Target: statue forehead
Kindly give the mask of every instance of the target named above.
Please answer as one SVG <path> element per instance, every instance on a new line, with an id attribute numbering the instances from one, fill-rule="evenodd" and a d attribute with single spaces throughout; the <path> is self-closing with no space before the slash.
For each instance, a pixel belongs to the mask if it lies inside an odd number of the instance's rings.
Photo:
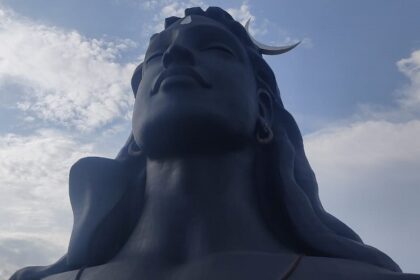
<path id="1" fill-rule="evenodd" d="M 221 28 L 227 32 L 231 33 L 230 32 L 223 24 L 211 18 L 205 16 L 195 15 L 190 15 L 185 17 L 178 20 L 174 23 L 168 28 L 165 30 L 169 30 L 173 28 L 187 28 L 192 26 L 201 25 L 206 25 L 215 26 Z"/>
<path id="2" fill-rule="evenodd" d="M 152 35 L 150 39 L 151 42 L 156 39 L 160 37 L 165 37 L 178 34 L 181 32 L 189 30 L 195 30 L 200 31 L 200 29 L 204 30 L 212 30 L 215 32 L 220 32 L 220 34 L 223 34 L 223 37 L 228 36 L 230 37 L 238 43 L 241 44 L 234 34 L 221 23 L 208 17 L 196 15 L 190 15 L 176 21 L 170 26 L 166 29 L 159 33 Z"/>

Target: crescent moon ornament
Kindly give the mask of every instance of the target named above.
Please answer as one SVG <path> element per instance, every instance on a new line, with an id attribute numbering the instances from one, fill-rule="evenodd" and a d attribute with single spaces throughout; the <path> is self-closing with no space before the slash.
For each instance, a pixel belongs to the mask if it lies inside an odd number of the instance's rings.
<path id="1" fill-rule="evenodd" d="M 249 28 L 249 24 L 251 19 L 250 19 L 245 23 L 245 28 L 251 40 L 260 50 L 262 54 L 271 55 L 275 55 L 285 53 L 291 50 L 297 46 L 302 42 L 300 41 L 292 45 L 280 46 L 279 47 L 266 45 L 262 43 L 261 43 L 254 39 L 250 33 Z"/>

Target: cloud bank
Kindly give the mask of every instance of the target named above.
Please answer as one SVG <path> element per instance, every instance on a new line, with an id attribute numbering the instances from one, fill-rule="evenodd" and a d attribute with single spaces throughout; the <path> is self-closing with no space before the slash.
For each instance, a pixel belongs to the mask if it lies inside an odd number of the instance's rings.
<path id="1" fill-rule="evenodd" d="M 64 252 L 67 244 L 72 222 L 71 210 L 68 198 L 68 173 L 71 166 L 77 159 L 92 154 L 92 145 L 79 143 L 69 135 L 64 135 L 55 131 L 43 130 L 29 136 L 23 136 L 12 134 L 0 135 L 0 206 L 0 218 L 2 226 L 0 230 L 0 259 L 1 265 L 0 276 L 27 265 L 47 264 Z"/>
<path id="2" fill-rule="evenodd" d="M 118 58 L 125 49 L 133 47 L 134 43 L 128 40 L 114 41 L 106 41 L 102 39 L 92 39 L 86 38 L 76 31 L 70 31 L 51 26 L 44 25 L 21 17 L 3 8 L 0 12 L 0 74 L 0 95 L 14 94 L 4 88 L 6 84 L 11 84 L 20 89 L 18 108 L 34 118 L 46 122 L 85 131 L 90 131 L 109 123 L 116 119 L 125 118 L 132 104 L 132 96 L 129 83 L 135 64 L 121 64 L 117 62 Z"/>

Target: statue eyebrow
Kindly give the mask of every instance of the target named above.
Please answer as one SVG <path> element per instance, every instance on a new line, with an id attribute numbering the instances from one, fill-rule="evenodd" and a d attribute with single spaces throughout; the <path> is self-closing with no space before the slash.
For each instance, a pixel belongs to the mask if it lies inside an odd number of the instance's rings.
<path id="1" fill-rule="evenodd" d="M 202 38 L 197 39 L 198 43 L 208 43 L 215 42 L 213 43 L 223 44 L 233 49 L 233 50 L 239 57 L 243 57 L 242 52 L 243 54 L 240 41 L 236 38 L 234 34 L 227 30 L 221 27 L 215 25 L 203 24 L 199 24 L 190 26 L 180 27 L 188 33 L 190 32 L 194 32 L 198 30 L 201 34 L 206 33 L 209 35 Z M 162 32 L 154 34 L 150 37 L 149 50 L 155 49 L 161 47 L 161 44 L 165 42 L 165 40 L 170 40 L 171 33 L 175 31 L 174 29 L 170 30 L 165 30 Z M 191 37 L 196 38 L 196 35 Z"/>
<path id="2" fill-rule="evenodd" d="M 189 32 L 194 31 L 198 29 L 201 33 L 207 32 L 208 36 L 204 37 L 204 39 L 200 38 L 199 41 L 201 43 L 211 43 L 213 42 L 219 44 L 225 45 L 229 47 L 241 58 L 243 51 L 241 47 L 242 45 L 235 35 L 228 30 L 218 26 L 214 25 L 207 25 L 201 24 L 199 25 L 192 26 L 186 31 Z"/>

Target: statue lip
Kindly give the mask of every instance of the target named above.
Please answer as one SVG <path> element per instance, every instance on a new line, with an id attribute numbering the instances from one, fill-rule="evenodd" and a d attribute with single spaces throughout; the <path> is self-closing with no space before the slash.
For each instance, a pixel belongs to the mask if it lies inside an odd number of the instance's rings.
<path id="1" fill-rule="evenodd" d="M 206 88 L 210 88 L 211 84 L 204 79 L 199 73 L 192 68 L 187 66 L 174 66 L 176 67 L 169 68 L 165 70 L 160 74 L 156 80 L 152 90 L 151 95 L 152 95 L 156 94 L 160 87 L 160 86 L 164 79 L 174 76 L 184 76 L 193 78 L 196 81 L 202 86 Z"/>

